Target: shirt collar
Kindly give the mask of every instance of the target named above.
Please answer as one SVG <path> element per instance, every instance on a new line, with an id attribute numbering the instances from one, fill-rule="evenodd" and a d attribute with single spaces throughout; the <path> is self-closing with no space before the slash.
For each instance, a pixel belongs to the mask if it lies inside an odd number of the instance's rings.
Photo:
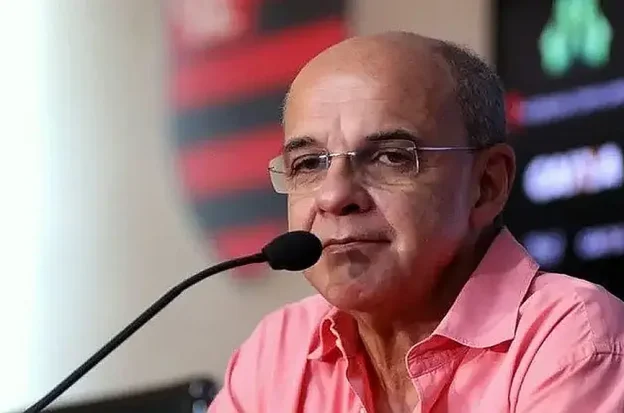
<path id="1" fill-rule="evenodd" d="M 432 334 L 443 336 L 470 347 L 481 348 L 490 347 L 512 339 L 515 335 L 520 307 L 538 270 L 539 266 L 505 227 L 495 239 L 482 260 L 466 283 L 449 311 Z"/>
<path id="2" fill-rule="evenodd" d="M 349 315 L 328 304 L 329 310 L 323 318 L 309 352 L 308 359 L 315 360 L 323 360 L 327 361 L 331 356 L 341 356 L 345 358 L 349 358 L 355 354 L 359 341 L 357 338 L 357 326 L 354 319 Z"/>
<path id="3" fill-rule="evenodd" d="M 433 335 L 443 336 L 466 346 L 477 348 L 488 348 L 512 339 L 515 335 L 520 306 L 538 269 L 538 265 L 505 227 L 497 236 L 478 266 L 464 286 L 451 308 L 433 333 Z M 357 328 L 353 319 L 347 314 L 328 304 L 328 311 L 319 325 L 318 332 L 311 346 L 308 358 L 313 359 L 325 360 L 333 355 L 352 356 L 359 342 L 356 338 Z"/>

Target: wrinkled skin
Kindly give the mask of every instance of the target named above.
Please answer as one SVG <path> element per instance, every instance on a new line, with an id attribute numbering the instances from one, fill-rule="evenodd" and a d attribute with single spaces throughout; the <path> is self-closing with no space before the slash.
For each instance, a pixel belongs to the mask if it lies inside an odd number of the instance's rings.
<path id="1" fill-rule="evenodd" d="M 327 248 L 317 265 L 305 271 L 306 278 L 331 304 L 356 317 L 361 335 L 385 389 L 402 385 L 390 383 L 397 374 L 386 371 L 401 363 L 406 350 L 432 331 L 452 302 L 483 253 L 479 247 L 506 202 L 513 179 L 514 159 L 510 147 L 500 145 L 483 151 L 431 152 L 421 155 L 421 172 L 408 182 L 390 187 L 371 187 L 356 180 L 348 160 L 340 157 L 334 160 L 321 187 L 311 194 L 289 195 L 288 208 L 290 230 L 309 230 L 325 241 L 352 238 L 357 242 Z M 348 40 L 321 53 L 302 70 L 292 85 L 284 115 L 285 142 L 301 137 L 311 137 L 317 145 L 335 152 L 355 150 L 362 146 L 370 135 L 402 130 L 416 136 L 424 146 L 467 146 L 468 138 L 453 92 L 454 80 L 444 61 L 430 51 L 430 40 L 413 35 L 388 34 Z M 397 390 L 404 399 L 407 393 Z"/>

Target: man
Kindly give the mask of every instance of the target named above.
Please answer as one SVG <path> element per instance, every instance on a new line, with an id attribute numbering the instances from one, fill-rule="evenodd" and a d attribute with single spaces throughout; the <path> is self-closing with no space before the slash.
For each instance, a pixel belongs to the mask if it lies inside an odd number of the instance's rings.
<path id="1" fill-rule="evenodd" d="M 285 145 L 282 154 L 271 162 L 271 175 L 276 191 L 288 194 L 290 228 L 308 230 L 319 236 L 325 247 L 321 260 L 304 274 L 320 294 L 287 306 L 267 316 L 230 359 L 223 388 L 210 408 L 210 412 L 457 412 L 468 413 L 513 412 L 624 413 L 624 304 L 598 286 L 563 275 L 543 273 L 501 223 L 501 214 L 514 181 L 515 161 L 512 149 L 506 144 L 503 93 L 495 74 L 478 58 L 454 45 L 408 33 L 392 33 L 349 39 L 321 53 L 302 70 L 292 84 L 284 112 Z"/>

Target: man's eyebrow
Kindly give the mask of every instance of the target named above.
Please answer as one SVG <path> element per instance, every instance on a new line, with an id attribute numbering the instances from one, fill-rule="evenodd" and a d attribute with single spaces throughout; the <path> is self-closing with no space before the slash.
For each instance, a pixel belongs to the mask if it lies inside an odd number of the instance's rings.
<path id="1" fill-rule="evenodd" d="M 376 142 L 399 139 L 408 140 L 413 142 L 418 146 L 422 146 L 422 139 L 412 132 L 405 129 L 392 129 L 394 130 L 381 131 L 368 135 L 364 139 L 365 142 Z M 311 147 L 319 147 L 320 143 L 315 139 L 309 136 L 291 137 L 284 145 L 282 151 L 285 154 L 300 149 Z"/>
<path id="2" fill-rule="evenodd" d="M 382 141 L 399 139 L 408 140 L 413 142 L 417 145 L 422 145 L 422 139 L 416 134 L 410 131 L 403 129 L 393 129 L 395 130 L 381 131 L 377 132 L 366 136 L 364 140 L 374 142 Z"/>
<path id="3" fill-rule="evenodd" d="M 289 139 L 284 145 L 282 151 L 284 153 L 288 153 L 298 149 L 309 147 L 314 147 L 319 146 L 318 141 L 311 137 L 307 136 L 303 136 L 299 137 L 294 137 Z"/>

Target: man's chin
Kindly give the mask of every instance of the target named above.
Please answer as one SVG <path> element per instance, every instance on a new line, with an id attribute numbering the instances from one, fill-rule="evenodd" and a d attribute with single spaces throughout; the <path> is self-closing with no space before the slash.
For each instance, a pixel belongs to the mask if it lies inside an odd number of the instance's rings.
<path id="1" fill-rule="evenodd" d="M 321 293 L 329 303 L 341 310 L 348 312 L 353 311 L 361 311 L 365 312 L 373 310 L 379 298 L 377 292 L 370 288 L 355 281 L 350 282 L 350 283 L 332 286 L 325 291 Z"/>
<path id="2" fill-rule="evenodd" d="M 332 305 L 342 310 L 365 311 L 379 305 L 383 300 L 384 296 L 388 294 L 387 288 L 391 286 L 392 279 L 384 268 L 378 268 L 380 263 L 360 262 L 354 262 L 350 259 L 340 262 L 332 262 L 330 266 L 325 262 L 323 267 L 304 273 L 309 282 Z"/>

